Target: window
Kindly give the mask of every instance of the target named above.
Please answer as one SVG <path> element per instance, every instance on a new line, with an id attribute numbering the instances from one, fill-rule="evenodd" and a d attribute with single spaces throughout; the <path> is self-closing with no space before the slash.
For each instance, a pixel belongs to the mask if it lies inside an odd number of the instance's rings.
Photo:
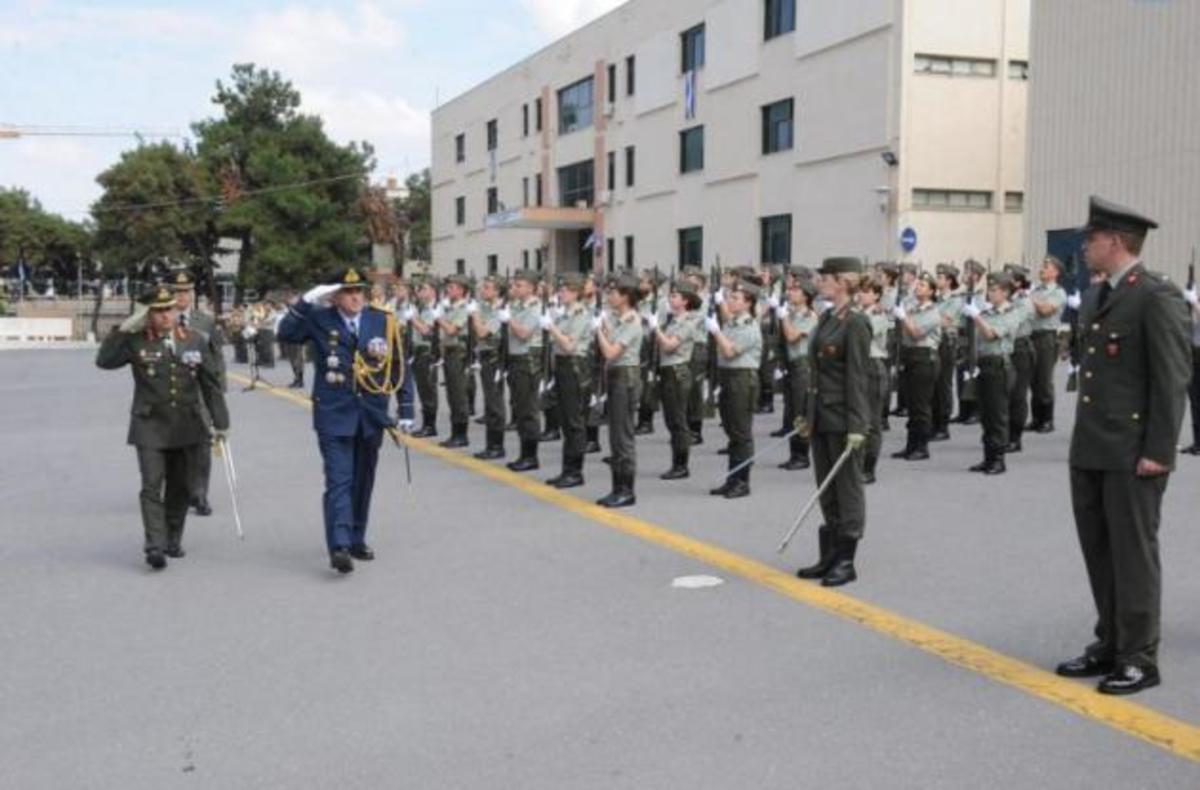
<path id="1" fill-rule="evenodd" d="M 535 266 L 537 271 L 540 272 L 544 270 L 544 254 L 543 249 L 539 247 L 535 251 Z"/>
<path id="2" fill-rule="evenodd" d="M 635 146 L 629 146 L 625 148 L 625 186 L 631 188 L 635 185 Z"/>
<path id="3" fill-rule="evenodd" d="M 498 256 L 494 254 L 487 256 L 487 271 L 489 275 L 496 275 L 498 272 Z"/>
<path id="4" fill-rule="evenodd" d="M 615 244 L 615 238 L 611 237 L 607 239 L 606 249 L 607 261 L 607 267 L 610 271 L 612 269 L 613 261 L 615 254 L 616 245 Z"/>
<path id="5" fill-rule="evenodd" d="M 456 225 L 461 226 L 465 225 L 466 212 L 465 197 L 460 196 L 456 198 L 455 210 L 456 214 Z"/>
<path id="6" fill-rule="evenodd" d="M 630 235 L 626 235 L 624 238 L 624 246 L 625 264 L 627 268 L 633 268 L 635 263 L 634 252 L 634 236 Z M 610 267 L 615 263 L 610 260 Z"/>
<path id="7" fill-rule="evenodd" d="M 539 172 L 535 177 L 535 206 L 541 206 L 544 204 L 543 191 L 543 183 L 542 176 Z"/>
<path id="8" fill-rule="evenodd" d="M 787 99 L 762 107 L 762 149 L 764 155 L 792 149 L 793 145 L 793 121 L 794 99 Z"/>
<path id="9" fill-rule="evenodd" d="M 529 207 L 529 177 L 522 177 L 522 207 Z"/>
<path id="10" fill-rule="evenodd" d="M 456 273 L 463 276 L 466 272 L 466 263 L 464 259 L 456 259 L 455 265 Z"/>
<path id="11" fill-rule="evenodd" d="M 495 187 L 491 187 L 487 189 L 486 197 L 488 214 L 496 214 L 499 210 L 498 189 Z"/>
<path id="12" fill-rule="evenodd" d="M 704 66 L 705 60 L 705 26 L 701 24 L 686 31 L 681 34 L 682 52 L 682 62 L 681 71 L 685 73 L 698 70 Z"/>
<path id="13" fill-rule="evenodd" d="M 1028 61 L 1011 60 L 1008 63 L 1008 77 L 1011 79 L 1024 81 L 1029 79 L 1029 65 Z"/>
<path id="14" fill-rule="evenodd" d="M 607 89 L 608 103 L 615 104 L 617 97 L 617 86 L 616 88 L 617 75 L 616 64 L 610 64 L 607 68 Z"/>
<path id="15" fill-rule="evenodd" d="M 594 198 L 594 164 L 591 159 L 586 161 L 563 167 L 558 169 L 560 193 L 560 207 L 576 207 L 580 202 L 592 207 Z"/>
<path id="16" fill-rule="evenodd" d="M 792 216 L 788 214 L 761 218 L 761 262 L 768 264 L 791 264 L 791 258 Z"/>
<path id="17" fill-rule="evenodd" d="M 455 139 L 455 149 L 456 163 L 464 163 L 466 156 L 466 138 L 465 134 L 458 134 Z"/>
<path id="18" fill-rule="evenodd" d="M 679 265 L 681 269 L 686 266 L 702 266 L 703 256 L 703 227 L 693 227 L 679 230 L 678 234 L 679 242 Z"/>
<path id="19" fill-rule="evenodd" d="M 1023 192 L 1005 192 L 1005 211 L 1012 213 L 1023 213 Z"/>
<path id="20" fill-rule="evenodd" d="M 992 193 L 985 191 L 966 191 L 914 189 L 913 194 L 913 208 L 921 208 L 951 210 L 990 210 L 992 206 Z"/>
<path id="21" fill-rule="evenodd" d="M 610 191 L 615 190 L 616 180 L 616 153 L 611 151 L 607 155 L 607 175 L 606 188 Z"/>
<path id="22" fill-rule="evenodd" d="M 522 104 L 522 131 L 523 137 L 528 137 L 530 132 L 529 117 L 529 108 L 528 104 Z"/>
<path id="23" fill-rule="evenodd" d="M 626 58 L 626 96 L 633 96 L 635 93 L 636 82 L 635 75 L 635 64 L 636 66 L 635 56 L 630 56 Z"/>
<path id="24" fill-rule="evenodd" d="M 498 142 L 498 121 L 494 119 L 487 123 L 486 131 L 487 149 L 489 151 L 497 150 Z"/>
<path id="25" fill-rule="evenodd" d="M 530 262 L 529 255 L 529 250 L 522 250 L 522 268 L 528 271 Z"/>
<path id="26" fill-rule="evenodd" d="M 765 0 L 765 25 L 764 40 L 770 40 L 778 36 L 795 31 L 795 0 Z"/>
<path id="27" fill-rule="evenodd" d="M 962 58 L 924 54 L 916 54 L 915 59 L 915 72 L 919 74 L 931 74 L 948 76 L 991 77 L 996 76 L 996 61 L 991 59 Z"/>
<path id="28" fill-rule="evenodd" d="M 593 78 L 589 77 L 559 91 L 558 95 L 559 107 L 559 133 L 565 135 L 591 126 L 593 118 Z"/>
<path id="29" fill-rule="evenodd" d="M 541 98 L 536 98 L 534 106 L 534 115 L 535 131 L 540 133 L 543 128 L 543 106 Z"/>
<path id="30" fill-rule="evenodd" d="M 680 173 L 686 173 L 702 170 L 704 166 L 704 127 L 700 126 L 680 132 Z"/>

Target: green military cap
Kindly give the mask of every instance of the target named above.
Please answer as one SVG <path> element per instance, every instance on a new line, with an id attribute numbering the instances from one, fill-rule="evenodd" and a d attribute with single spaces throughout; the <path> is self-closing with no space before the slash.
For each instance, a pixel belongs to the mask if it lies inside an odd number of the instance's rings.
<path id="1" fill-rule="evenodd" d="M 964 271 L 968 274 L 978 277 L 986 274 L 987 270 L 984 265 L 973 259 L 967 259 L 964 263 Z"/>
<path id="2" fill-rule="evenodd" d="M 788 268 L 788 273 L 799 281 L 811 280 L 814 275 L 813 271 L 810 267 L 802 265 L 794 265 Z"/>
<path id="3" fill-rule="evenodd" d="M 632 271 L 625 271 L 620 273 L 615 273 L 609 277 L 605 287 L 616 289 L 637 291 L 640 280 Z"/>
<path id="4" fill-rule="evenodd" d="M 1024 266 L 1012 263 L 1006 263 L 1003 268 L 1004 272 L 1010 275 L 1028 278 L 1029 274 L 1029 270 Z"/>
<path id="5" fill-rule="evenodd" d="M 936 290 L 936 280 L 934 275 L 928 272 L 920 272 L 917 276 L 917 280 L 925 283 Z"/>
<path id="6" fill-rule="evenodd" d="M 1158 228 L 1158 223 L 1131 209 L 1092 195 L 1089 202 L 1089 215 L 1087 223 L 1081 230 L 1085 233 L 1098 230 L 1102 230 L 1129 233 L 1144 237 L 1150 230 Z"/>
<path id="7" fill-rule="evenodd" d="M 836 257 L 826 258 L 818 270 L 818 274 L 827 275 L 850 273 L 862 274 L 863 270 L 863 264 L 860 258 L 844 256 L 845 257 Z"/>
<path id="8" fill-rule="evenodd" d="M 905 274 L 910 274 L 917 275 L 920 271 L 920 267 L 914 263 L 901 263 L 899 266 L 899 271 Z"/>
<path id="9" fill-rule="evenodd" d="M 698 290 L 694 284 L 684 279 L 676 279 L 672 285 L 672 290 L 686 296 L 699 296 Z"/>
<path id="10" fill-rule="evenodd" d="M 958 268 L 952 264 L 942 263 L 937 265 L 936 272 L 938 275 L 957 278 L 960 276 L 960 272 Z"/>
<path id="11" fill-rule="evenodd" d="M 579 290 L 583 288 L 585 282 L 585 278 L 582 274 L 575 272 L 566 272 L 558 275 L 558 287 L 573 290 Z"/>
<path id="12" fill-rule="evenodd" d="M 742 293 L 747 296 L 757 299 L 761 293 L 761 288 L 757 283 L 743 278 L 738 278 L 732 287 L 732 291 Z"/>
<path id="13" fill-rule="evenodd" d="M 660 286 L 667 282 L 667 276 L 661 270 L 657 268 L 651 268 L 643 269 L 641 273 L 641 278 L 649 281 L 653 284 Z"/>
<path id="14" fill-rule="evenodd" d="M 186 291 L 194 289 L 194 281 L 186 269 L 183 269 L 176 272 L 172 277 L 171 282 L 172 288 L 176 291 Z"/>
<path id="15" fill-rule="evenodd" d="M 1006 288 L 1010 293 L 1015 290 L 1016 286 L 1011 276 L 1005 273 L 988 274 L 987 281 L 989 287 L 999 287 Z"/>
<path id="16" fill-rule="evenodd" d="M 152 310 L 162 310 L 177 307 L 175 292 L 163 283 L 146 285 L 139 296 L 138 302 Z"/>
<path id="17" fill-rule="evenodd" d="M 760 275 L 759 270 L 752 266 L 738 266 L 731 270 L 731 272 L 737 279 L 758 279 Z"/>
<path id="18" fill-rule="evenodd" d="M 898 277 L 900 273 L 900 269 L 898 265 L 892 262 L 881 262 L 877 264 L 878 271 L 894 278 Z"/>
<path id="19" fill-rule="evenodd" d="M 681 274 L 685 276 L 694 276 L 705 277 L 704 272 L 701 267 L 693 265 L 689 265 L 681 267 Z"/>
<path id="20" fill-rule="evenodd" d="M 1043 263 L 1053 266 L 1059 274 L 1063 273 L 1065 270 L 1065 265 L 1061 259 L 1054 255 L 1048 255 L 1044 258 Z"/>
<path id="21" fill-rule="evenodd" d="M 454 284 L 469 290 L 472 286 L 470 279 L 463 275 L 453 274 L 445 278 L 444 283 L 448 285 Z"/>
<path id="22" fill-rule="evenodd" d="M 541 279 L 537 272 L 527 269 L 519 269 L 512 274 L 511 279 L 514 282 L 519 281 L 527 283 L 534 286 L 538 285 Z"/>

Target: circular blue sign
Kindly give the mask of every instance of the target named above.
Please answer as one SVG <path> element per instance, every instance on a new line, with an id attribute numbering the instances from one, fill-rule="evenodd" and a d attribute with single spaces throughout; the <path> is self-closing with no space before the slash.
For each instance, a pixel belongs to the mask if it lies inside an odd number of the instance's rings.
<path id="1" fill-rule="evenodd" d="M 900 241 L 902 248 L 906 253 L 910 253 L 916 248 L 918 240 L 916 230 L 911 227 L 907 227 L 900 233 Z"/>

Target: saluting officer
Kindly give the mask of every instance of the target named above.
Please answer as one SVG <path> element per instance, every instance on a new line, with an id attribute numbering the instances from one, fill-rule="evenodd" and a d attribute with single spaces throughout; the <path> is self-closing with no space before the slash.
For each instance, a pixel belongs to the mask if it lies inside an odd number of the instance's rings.
<path id="1" fill-rule="evenodd" d="M 592 317 L 587 305 L 582 302 L 584 277 L 576 273 L 565 273 L 559 279 L 558 297 L 560 306 L 555 313 L 541 316 L 540 327 L 549 333 L 555 356 L 555 385 L 559 415 L 561 419 L 563 444 L 561 473 L 546 482 L 553 487 L 563 489 L 584 485 L 583 470 L 586 446 L 586 431 L 585 424 L 591 391 Z"/>
<path id="2" fill-rule="evenodd" d="M 817 289 L 811 278 L 795 276 L 790 279 L 786 292 L 787 302 L 776 309 L 780 331 L 785 341 L 787 371 L 784 407 L 786 432 L 793 432 L 796 418 L 802 416 L 807 419 L 807 402 L 811 385 L 810 340 L 819 318 L 811 306 Z M 788 471 L 802 470 L 810 468 L 808 437 L 808 431 L 793 434 L 789 440 L 789 459 L 778 467 Z"/>
<path id="3" fill-rule="evenodd" d="M 437 322 L 440 334 L 442 356 L 446 385 L 446 395 L 450 413 L 451 436 L 439 445 L 451 449 L 469 446 L 468 429 L 470 420 L 467 381 L 469 374 L 466 347 L 468 320 L 471 310 L 478 309 L 467 301 L 470 294 L 470 281 L 462 275 L 451 275 L 444 281 L 448 303 L 438 315 Z"/>
<path id="4" fill-rule="evenodd" d="M 1105 278 L 1087 291 L 1080 315 L 1082 361 L 1075 423 L 1070 452 L 1071 493 L 1076 525 L 1098 615 L 1094 641 L 1080 657 L 1058 665 L 1058 674 L 1070 677 L 1104 676 L 1097 689 L 1106 694 L 1132 694 L 1160 683 L 1157 655 L 1160 638 L 1161 571 L 1158 538 L 1162 499 L 1175 459 L 1191 366 L 1187 306 L 1178 288 L 1146 270 L 1139 257 L 1147 232 L 1158 224 L 1132 210 L 1092 197 L 1084 244 L 1084 257 L 1090 270 Z"/>
<path id="5" fill-rule="evenodd" d="M 1058 282 L 1063 271 L 1063 263 L 1056 256 L 1047 256 L 1043 262 L 1039 274 L 1039 284 L 1029 293 L 1029 300 L 1034 312 L 1031 337 L 1034 354 L 1031 403 L 1032 419 L 1029 429 L 1038 433 L 1051 433 L 1054 429 L 1055 386 L 1054 374 L 1059 355 L 1058 331 L 1062 323 L 1062 316 L 1067 300 L 1067 294 Z"/>
<path id="6" fill-rule="evenodd" d="M 1006 472 L 1004 453 L 1009 443 L 1010 419 L 1009 401 L 1014 375 L 1011 358 L 1017 327 L 1022 318 L 1009 302 L 1015 287 L 1011 278 L 1006 275 L 988 277 L 987 297 L 989 306 L 986 311 L 972 301 L 963 307 L 964 316 L 975 322 L 976 330 L 978 377 L 976 384 L 976 398 L 982 431 L 984 458 L 981 463 L 971 467 L 970 471 L 996 475 Z"/>
<path id="7" fill-rule="evenodd" d="M 229 430 L 229 416 L 223 393 L 222 369 L 212 352 L 210 338 L 177 324 L 178 295 L 165 285 L 151 286 L 142 293 L 136 312 L 103 340 L 95 362 L 100 369 L 115 370 L 130 364 L 135 387 L 127 442 L 136 447 L 141 478 L 140 504 L 144 531 L 145 560 L 155 571 L 166 567 L 167 557 L 182 558 L 185 554 L 182 541 L 192 484 L 190 469 L 199 454 L 199 446 L 211 444 L 209 427 L 202 415 L 202 408 L 210 416 L 212 428 L 220 438 Z"/>
<path id="8" fill-rule="evenodd" d="M 951 264 L 938 264 L 936 271 L 938 305 L 941 315 L 941 338 L 938 348 L 938 372 L 934 393 L 932 408 L 933 429 L 931 441 L 945 441 L 950 439 L 949 426 L 954 404 L 954 383 L 959 351 L 959 328 L 963 319 L 962 310 L 966 300 L 959 290 L 959 270 Z"/>
<path id="9" fill-rule="evenodd" d="M 709 491 L 711 495 L 734 499 L 750 496 L 750 465 L 742 465 L 755 455 L 753 419 L 759 400 L 759 370 L 763 338 L 755 309 L 760 290 L 756 284 L 740 277 L 734 279 L 723 305 L 728 317 L 723 327 L 714 316 L 706 319 L 706 328 L 717 349 L 721 418 L 728 440 L 728 466 L 730 470 L 743 466 L 738 472 L 728 475 L 722 485 Z"/>

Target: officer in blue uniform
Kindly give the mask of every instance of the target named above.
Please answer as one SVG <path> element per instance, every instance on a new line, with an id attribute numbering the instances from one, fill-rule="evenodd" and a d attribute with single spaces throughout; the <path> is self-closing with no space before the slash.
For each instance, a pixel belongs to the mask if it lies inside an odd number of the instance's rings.
<path id="1" fill-rule="evenodd" d="M 312 393 L 313 423 L 324 465 L 325 487 L 323 502 L 326 539 L 332 568 L 345 575 L 354 569 L 353 559 L 368 561 L 375 558 L 365 539 L 377 460 L 384 431 L 393 424 L 387 412 L 391 392 L 377 384 L 381 374 L 385 382 L 400 375 L 401 361 L 395 321 L 390 312 L 367 305 L 369 283 L 357 270 L 351 268 L 339 273 L 333 284 L 314 287 L 290 307 L 277 332 L 288 343 L 313 343 L 316 373 Z"/>

